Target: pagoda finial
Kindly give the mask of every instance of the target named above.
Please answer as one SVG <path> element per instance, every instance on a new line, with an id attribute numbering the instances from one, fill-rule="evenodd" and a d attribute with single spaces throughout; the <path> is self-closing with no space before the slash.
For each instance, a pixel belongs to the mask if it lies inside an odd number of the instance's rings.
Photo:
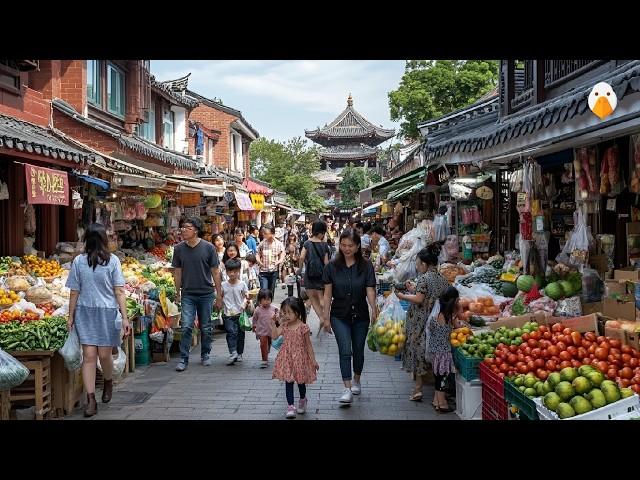
<path id="1" fill-rule="evenodd" d="M 347 100 L 347 103 L 349 107 L 353 106 L 353 101 L 351 93 L 349 93 L 349 96 Z"/>

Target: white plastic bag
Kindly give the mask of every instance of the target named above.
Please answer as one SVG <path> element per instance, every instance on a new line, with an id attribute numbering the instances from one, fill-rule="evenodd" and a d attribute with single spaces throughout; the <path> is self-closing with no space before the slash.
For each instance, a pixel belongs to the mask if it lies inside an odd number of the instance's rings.
<path id="1" fill-rule="evenodd" d="M 556 258 L 557 262 L 563 263 L 574 266 L 580 269 L 587 264 L 588 260 L 589 247 L 590 243 L 590 235 L 585 222 L 584 215 L 580 209 L 574 214 L 575 222 L 575 227 L 571 233 L 570 237 L 562 251 Z"/>
<path id="2" fill-rule="evenodd" d="M 20 362 L 12 356 L 1 349 L 0 350 L 0 391 L 7 391 L 18 386 L 24 382 L 29 375 L 29 370 Z"/>
<path id="3" fill-rule="evenodd" d="M 69 371 L 74 371 L 80 368 L 82 364 L 82 350 L 78 335 L 75 326 L 74 326 L 68 336 L 63 347 L 58 351 L 64 360 L 65 366 Z"/>
<path id="4" fill-rule="evenodd" d="M 127 358 L 125 353 L 120 346 L 118 349 L 118 353 L 117 357 L 113 361 L 113 377 L 121 377 L 124 371 L 127 362 Z M 102 373 L 102 368 L 98 357 L 97 363 L 97 367 Z"/>
<path id="5" fill-rule="evenodd" d="M 395 293 L 392 293 L 386 300 L 384 305 L 374 325 L 375 333 L 375 342 L 380 353 L 386 355 L 394 356 L 402 352 L 406 341 L 405 330 L 405 326 L 406 312 Z"/>
<path id="6" fill-rule="evenodd" d="M 433 238 L 433 242 L 443 242 L 446 240 L 448 231 L 448 224 L 447 219 L 445 215 L 436 215 L 433 224 L 434 229 Z"/>

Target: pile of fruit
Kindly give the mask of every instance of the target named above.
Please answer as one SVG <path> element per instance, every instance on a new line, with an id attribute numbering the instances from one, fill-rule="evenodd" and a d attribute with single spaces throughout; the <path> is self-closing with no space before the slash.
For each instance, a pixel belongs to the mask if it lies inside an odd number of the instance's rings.
<path id="1" fill-rule="evenodd" d="M 57 309 L 52 302 L 47 302 L 49 303 L 40 304 L 36 305 L 38 309 L 42 310 L 45 312 L 44 317 L 51 317 L 56 310 Z"/>
<path id="2" fill-rule="evenodd" d="M 29 255 L 24 257 L 23 258 L 23 262 L 26 266 L 28 271 L 34 276 L 39 277 L 55 277 L 60 275 L 65 271 L 56 260 L 46 260 L 33 255 Z"/>
<path id="3" fill-rule="evenodd" d="M 472 331 L 467 327 L 459 328 L 453 330 L 450 336 L 450 342 L 452 347 L 458 347 L 466 343 L 468 337 L 473 335 Z"/>
<path id="4" fill-rule="evenodd" d="M 13 265 L 13 259 L 12 257 L 4 256 L 5 257 L 0 257 L 0 275 L 2 275 L 7 274 L 10 269 Z"/>
<path id="5" fill-rule="evenodd" d="M 528 322 L 521 328 L 516 328 L 510 329 L 506 327 L 501 327 L 494 332 L 484 332 L 479 335 L 472 336 L 467 339 L 466 343 L 460 346 L 461 352 L 466 356 L 478 358 L 485 358 L 487 362 L 493 367 L 501 356 L 504 347 L 511 350 L 516 351 L 523 345 L 523 335 L 535 331 L 538 327 L 537 322 Z M 499 367 L 503 362 L 501 359 L 497 366 Z M 501 372 L 492 368 L 496 374 Z M 507 368 L 503 373 L 508 372 Z"/>
<path id="6" fill-rule="evenodd" d="M 547 284 L 544 290 L 545 295 L 555 300 L 558 300 L 562 298 L 574 296 L 582 290 L 582 275 L 578 272 L 571 272 L 566 277 L 566 279 L 552 282 Z"/>
<path id="7" fill-rule="evenodd" d="M 25 323 L 35 321 L 40 319 L 39 313 L 30 310 L 22 311 L 18 309 L 13 309 L 11 310 L 5 310 L 0 313 L 0 323 L 6 323 L 14 321 Z"/>
<path id="8" fill-rule="evenodd" d="M 63 346 L 68 334 L 66 317 L 58 316 L 24 323 L 13 321 L 6 323 L 0 323 L 0 348 L 6 351 L 31 350 L 57 350 Z"/>
<path id="9" fill-rule="evenodd" d="M 474 316 L 487 316 L 494 317 L 500 314 L 500 308 L 496 305 L 491 297 L 478 297 L 475 301 L 468 298 L 460 298 L 459 304 L 462 310 L 461 319 L 468 322 Z"/>
<path id="10" fill-rule="evenodd" d="M 389 318 L 385 321 L 379 321 L 372 329 L 373 340 L 378 348 L 377 349 L 380 353 L 393 356 L 401 352 L 406 342 L 406 337 L 404 333 L 404 321 L 395 322 Z"/>
<path id="11" fill-rule="evenodd" d="M 148 251 L 150 252 L 149 253 L 155 256 L 164 261 L 166 258 L 166 250 L 159 246 L 157 246 Z"/>
<path id="12" fill-rule="evenodd" d="M 174 279 L 172 274 L 168 272 L 153 271 L 149 268 L 145 268 L 142 272 L 144 278 L 153 283 L 159 290 L 164 289 L 167 296 L 171 301 L 175 301 L 176 292 Z"/>
<path id="13" fill-rule="evenodd" d="M 17 293 L 12 290 L 8 290 L 0 289 L 0 309 L 7 308 L 18 302 L 20 298 Z"/>

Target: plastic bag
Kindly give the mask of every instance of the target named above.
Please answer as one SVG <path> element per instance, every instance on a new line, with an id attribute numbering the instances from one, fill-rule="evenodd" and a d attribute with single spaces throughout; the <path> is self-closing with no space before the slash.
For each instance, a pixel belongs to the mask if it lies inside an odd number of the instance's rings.
<path id="1" fill-rule="evenodd" d="M 591 268 L 584 268 L 582 272 L 582 298 L 585 303 L 598 302 L 602 299 L 603 283 L 597 271 Z"/>
<path id="2" fill-rule="evenodd" d="M 517 193 L 522 191 L 523 177 L 523 169 L 519 169 L 514 172 L 511 176 L 510 181 L 509 179 L 510 184 L 510 188 L 511 192 Z"/>
<path id="3" fill-rule="evenodd" d="M 59 351 L 60 355 L 63 357 L 65 366 L 69 371 L 74 371 L 78 369 L 82 366 L 82 350 L 77 331 L 74 325 L 63 346 Z"/>
<path id="4" fill-rule="evenodd" d="M 448 224 L 447 219 L 445 215 L 436 215 L 433 223 L 434 225 L 434 236 L 433 240 L 436 242 L 443 242 L 446 240 L 448 231 Z"/>
<path id="5" fill-rule="evenodd" d="M 404 328 L 406 316 L 406 313 L 394 292 L 387 299 L 374 325 L 375 333 L 375 340 L 379 353 L 387 355 L 394 356 L 402 352 L 406 339 Z"/>
<path id="6" fill-rule="evenodd" d="M 582 316 L 582 309 L 581 300 L 580 296 L 574 296 L 563 300 L 559 300 L 556 308 L 554 312 L 555 316 L 571 317 L 575 317 Z"/>
<path id="7" fill-rule="evenodd" d="M 127 362 L 127 358 L 125 353 L 120 346 L 118 349 L 118 353 L 117 357 L 113 359 L 113 377 L 121 377 L 124 371 Z M 98 357 L 97 362 L 97 367 L 102 373 L 102 368 L 100 363 L 100 359 Z"/>
<path id="8" fill-rule="evenodd" d="M 1 349 L 0 350 L 0 391 L 7 391 L 20 385 L 29 377 L 29 370 L 20 362 L 12 356 Z"/>
<path id="9" fill-rule="evenodd" d="M 574 230 L 571 233 L 570 239 L 566 243 L 561 253 L 556 257 L 556 261 L 577 267 L 580 269 L 587 264 L 589 251 L 590 239 L 590 235 L 587 228 L 582 210 L 578 210 L 574 215 L 576 221 Z"/>
<path id="10" fill-rule="evenodd" d="M 244 331 L 251 331 L 252 329 L 252 324 L 251 319 L 245 310 L 240 314 L 239 321 L 239 328 Z"/>

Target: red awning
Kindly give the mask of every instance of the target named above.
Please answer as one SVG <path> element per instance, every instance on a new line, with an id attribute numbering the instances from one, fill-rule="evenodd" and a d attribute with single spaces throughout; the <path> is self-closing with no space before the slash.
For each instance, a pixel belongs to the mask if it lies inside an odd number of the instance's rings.
<path id="1" fill-rule="evenodd" d="M 245 189 L 251 193 L 259 193 L 267 195 L 273 194 L 273 190 L 249 179 L 244 178 L 242 185 Z"/>

